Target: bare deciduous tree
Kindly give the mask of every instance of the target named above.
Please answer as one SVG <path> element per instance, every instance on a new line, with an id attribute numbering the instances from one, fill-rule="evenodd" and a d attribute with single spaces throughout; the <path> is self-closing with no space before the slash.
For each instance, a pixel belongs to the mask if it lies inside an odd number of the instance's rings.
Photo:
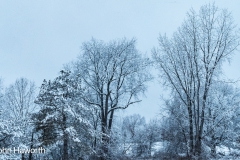
<path id="1" fill-rule="evenodd" d="M 89 105 L 93 105 L 98 106 L 100 111 L 99 114 L 101 121 L 101 130 L 103 134 L 102 139 L 103 149 L 103 153 L 107 154 L 107 149 L 106 145 L 108 142 L 108 136 L 112 127 L 113 120 L 116 110 L 129 108 L 128 107 L 133 104 L 142 101 L 138 99 L 138 95 L 146 90 L 146 84 L 151 78 L 147 69 L 150 63 L 150 61 L 142 56 L 135 47 L 136 42 L 135 38 L 129 41 L 125 39 L 122 40 L 112 41 L 110 43 L 106 43 L 93 39 L 89 42 L 87 42 L 82 45 L 82 53 L 79 57 L 79 60 L 73 64 L 73 69 L 75 74 L 80 76 L 82 82 L 82 86 L 85 87 L 85 91 L 81 98 Z"/>
<path id="2" fill-rule="evenodd" d="M 16 127 L 16 128 L 20 128 L 19 131 L 21 134 L 17 136 L 20 137 L 19 141 L 15 141 L 16 145 L 24 145 L 28 146 L 33 147 L 33 127 L 31 123 L 31 114 L 37 111 L 37 106 L 34 102 L 35 96 L 35 90 L 36 88 L 34 83 L 30 81 L 25 78 L 21 78 L 16 80 L 14 84 L 11 84 L 7 89 L 6 87 L 5 96 L 5 105 L 6 105 L 4 109 L 5 113 L 4 117 L 8 120 L 12 121 Z M 33 154 L 29 154 L 29 158 L 31 159 Z M 24 152 L 22 155 L 22 159 L 24 159 Z"/>
<path id="3" fill-rule="evenodd" d="M 190 155 L 200 155 L 202 150 L 201 147 L 207 101 L 209 97 L 209 91 L 212 85 L 214 79 L 218 77 L 223 62 L 230 57 L 239 45 L 239 36 L 230 13 L 225 10 L 220 10 L 214 5 L 209 4 L 201 7 L 199 14 L 192 10 L 187 14 L 187 18 L 177 32 L 173 34 L 173 39 L 169 39 L 165 36 L 160 36 L 159 43 L 160 49 L 153 49 L 153 57 L 160 72 L 163 80 L 178 96 L 187 109 L 188 114 L 189 138 L 188 136 L 189 151 Z"/>
<path id="4" fill-rule="evenodd" d="M 36 87 L 35 87 L 34 83 L 24 78 L 19 78 L 21 79 L 17 79 L 14 84 L 10 85 L 6 90 L 5 95 L 6 104 L 11 114 L 10 113 L 11 118 L 22 120 L 26 118 L 29 118 L 29 115 L 35 111 L 36 107 L 35 103 L 34 105 L 35 91 Z"/>

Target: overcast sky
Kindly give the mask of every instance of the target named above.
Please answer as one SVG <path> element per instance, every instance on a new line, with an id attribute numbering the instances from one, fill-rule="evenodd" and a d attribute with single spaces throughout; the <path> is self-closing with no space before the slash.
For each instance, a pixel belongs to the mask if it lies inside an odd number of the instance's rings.
<path id="1" fill-rule="evenodd" d="M 76 59 L 81 50 L 80 47 L 83 42 L 88 41 L 93 37 L 107 42 L 114 39 L 125 37 L 129 39 L 133 37 L 137 38 L 137 48 L 143 53 L 151 55 L 151 49 L 157 46 L 157 39 L 159 35 L 166 33 L 169 37 L 180 26 L 184 19 L 187 11 L 192 8 L 198 11 L 201 6 L 209 2 L 202 0 L 103 0 L 69 0 L 71 1 L 51 0 L 20 1 L 14 0 L 0 0 L 0 77 L 3 77 L 5 87 L 14 82 L 17 78 L 24 77 L 35 82 L 39 88 L 44 79 L 54 79 L 62 68 L 64 64 Z M 148 91 L 140 104 L 131 107 L 124 112 L 126 114 L 139 113 L 149 119 L 157 114 L 162 103 L 159 98 L 163 91 L 156 80 L 149 84 Z M 240 27 L 240 0 L 216 0 L 215 4 L 220 8 L 226 8 L 231 12 L 236 24 Z M 240 51 L 232 59 L 231 65 L 224 65 L 224 69 L 226 77 L 237 80 L 240 76 Z"/>

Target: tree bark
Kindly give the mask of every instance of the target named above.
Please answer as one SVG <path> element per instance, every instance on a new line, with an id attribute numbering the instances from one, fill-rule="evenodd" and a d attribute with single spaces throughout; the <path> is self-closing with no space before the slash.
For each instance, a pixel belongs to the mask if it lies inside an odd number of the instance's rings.
<path id="1" fill-rule="evenodd" d="M 63 159 L 66 160 L 68 159 L 68 136 L 66 132 L 66 117 L 63 113 L 63 125 L 64 129 L 63 127 L 63 135 L 64 133 L 63 137 L 64 139 L 63 146 Z"/>
<path id="2" fill-rule="evenodd" d="M 32 131 L 31 142 L 30 150 L 33 148 L 33 135 L 34 135 Z M 32 160 L 32 153 L 30 151 L 29 155 L 29 160 Z"/>
<path id="3" fill-rule="evenodd" d="M 193 140 L 194 140 L 193 137 L 194 139 L 193 132 L 193 126 L 192 111 L 192 107 L 190 102 L 189 101 L 188 107 L 189 121 L 189 141 L 190 139 L 189 143 L 189 147 L 190 151 L 189 150 L 190 156 L 193 154 L 193 147 L 194 149 Z"/>

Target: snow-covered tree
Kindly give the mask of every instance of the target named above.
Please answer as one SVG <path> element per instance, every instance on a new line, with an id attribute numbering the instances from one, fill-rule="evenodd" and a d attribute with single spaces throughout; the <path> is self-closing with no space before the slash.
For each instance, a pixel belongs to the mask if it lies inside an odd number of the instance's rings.
<path id="1" fill-rule="evenodd" d="M 181 102 L 177 96 L 174 95 L 165 101 L 165 112 L 161 119 L 161 130 L 160 128 L 162 142 L 163 141 L 165 143 L 164 150 L 160 153 L 159 154 L 160 158 L 171 159 L 176 159 L 181 158 L 177 156 L 180 154 L 188 154 L 188 135 L 189 137 L 188 121 L 187 110 L 185 106 Z"/>
<path id="2" fill-rule="evenodd" d="M 15 120 L 19 120 L 23 121 L 25 119 L 30 117 L 30 114 L 36 112 L 37 107 L 34 103 L 35 96 L 35 92 L 36 88 L 34 83 L 30 81 L 25 78 L 20 78 L 15 81 L 15 83 L 6 88 L 5 95 L 5 104 L 6 102 L 8 112 L 10 112 L 10 117 L 8 117 Z"/>
<path id="3" fill-rule="evenodd" d="M 135 46 L 136 42 L 135 38 L 131 40 L 122 39 L 124 40 L 111 41 L 110 43 L 106 43 L 93 39 L 89 42 L 83 43 L 82 48 L 82 54 L 79 56 L 78 61 L 75 62 L 69 67 L 73 70 L 74 74 L 80 76 L 84 88 L 86 89 L 81 97 L 84 102 L 89 105 L 93 105 L 98 107 L 100 120 L 101 130 L 103 136 L 101 141 L 102 147 L 101 155 L 102 159 L 108 154 L 108 147 L 107 147 L 109 140 L 108 136 L 111 131 L 115 113 L 118 109 L 125 109 L 133 104 L 142 101 L 138 99 L 138 95 L 142 93 L 146 90 L 146 84 L 151 78 L 147 69 L 149 65 L 150 61 L 139 53 Z"/>
<path id="4" fill-rule="evenodd" d="M 187 136 L 187 140 L 189 151 L 189 156 L 201 156 L 202 150 L 202 143 L 205 120 L 206 120 L 207 105 L 211 88 L 213 83 L 218 77 L 221 70 L 222 63 L 226 60 L 231 57 L 234 52 L 239 45 L 239 33 L 234 24 L 230 13 L 225 10 L 219 10 L 214 4 L 212 4 L 202 6 L 198 14 L 192 10 L 187 13 L 187 18 L 177 32 L 174 33 L 173 38 L 169 39 L 165 36 L 160 36 L 159 43 L 160 49 L 153 49 L 153 57 L 156 63 L 155 63 L 160 72 L 161 77 L 164 83 L 172 90 L 172 94 L 176 94 L 181 102 L 181 105 L 184 105 L 188 114 L 188 129 L 189 133 Z"/>
<path id="5" fill-rule="evenodd" d="M 217 82 L 215 81 L 210 91 L 209 98 L 207 101 L 205 119 L 204 126 L 203 130 L 202 143 L 203 152 L 205 157 L 220 158 L 217 154 L 217 147 L 225 146 L 226 147 L 239 150 L 239 143 L 237 139 L 239 138 L 239 108 L 240 96 L 239 89 L 234 87 L 235 86 L 222 82 Z M 176 96 L 166 102 L 167 116 L 162 119 L 162 124 L 161 133 L 163 141 L 167 141 L 168 142 L 165 148 L 165 158 L 178 158 L 179 155 L 185 156 L 188 152 L 188 138 L 189 134 L 187 109 L 181 102 L 181 100 Z"/>
<path id="6" fill-rule="evenodd" d="M 4 131 L 1 135 L 2 140 L 1 142 L 3 147 L 12 147 L 31 148 L 33 141 L 31 138 L 34 132 L 33 127 L 31 120 L 31 115 L 36 112 L 37 107 L 34 103 L 35 93 L 35 87 L 34 83 L 30 81 L 25 78 L 21 78 L 16 80 L 13 84 L 6 88 L 4 95 L 4 102 L 1 107 L 2 112 L 0 116 L 2 124 L 0 129 Z M 23 158 L 27 156 L 30 158 L 33 156 L 29 155 L 26 155 L 25 156 L 23 152 L 22 157 Z"/>
<path id="7" fill-rule="evenodd" d="M 236 135 L 240 132 L 235 130 L 236 129 L 239 122 L 239 120 L 235 119 L 238 117 L 240 102 L 240 94 L 239 89 L 234 87 L 234 86 L 227 83 L 221 82 L 215 82 L 210 92 L 209 98 L 207 103 L 206 112 L 206 116 L 205 126 L 204 130 L 203 137 L 205 143 L 211 150 L 211 154 L 214 158 L 216 155 L 216 147 L 222 145 L 233 148 L 237 148 L 233 144 L 237 144 L 236 141 Z M 238 146 L 240 146 L 239 143 Z"/>
<path id="8" fill-rule="evenodd" d="M 48 81 L 44 80 L 39 93 L 34 103 L 41 105 L 41 109 L 39 113 L 35 115 L 36 129 L 41 132 L 40 140 L 42 144 L 48 147 L 49 152 L 55 152 L 53 158 L 61 158 L 66 159 L 86 156 L 91 154 L 93 150 L 91 148 L 90 144 L 88 140 L 95 134 L 92 129 L 92 126 L 87 119 L 86 115 L 88 115 L 92 110 L 81 103 L 79 96 L 82 91 L 82 89 L 76 78 L 72 78 L 69 71 L 64 71 L 62 70 L 59 76 L 52 81 L 46 82 Z M 84 153 L 86 155 L 81 155 Z M 59 151 L 59 147 L 61 148 Z"/>
<path id="9" fill-rule="evenodd" d="M 160 122 L 156 119 L 151 119 L 147 124 L 144 117 L 139 115 L 140 114 L 134 114 L 121 118 L 117 117 L 115 121 L 114 121 L 110 136 L 109 151 L 110 159 L 128 159 L 149 158 L 153 158 L 153 156 L 156 151 L 154 148 L 156 147 L 155 144 L 160 141 Z"/>
<path id="10" fill-rule="evenodd" d="M 147 156 L 149 157 L 149 156 L 151 157 L 158 151 L 153 148 L 156 147 L 156 142 L 160 142 L 161 140 L 161 127 L 160 123 L 161 124 L 159 120 L 155 118 L 156 119 L 151 119 L 146 125 L 144 128 L 143 134 L 145 135 L 144 138 L 146 143 L 148 147 L 148 152 Z"/>

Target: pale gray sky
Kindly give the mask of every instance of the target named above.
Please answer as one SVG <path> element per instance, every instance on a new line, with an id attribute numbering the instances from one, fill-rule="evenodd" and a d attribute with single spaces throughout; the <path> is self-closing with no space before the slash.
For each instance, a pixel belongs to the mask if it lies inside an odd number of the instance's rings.
<path id="1" fill-rule="evenodd" d="M 157 39 L 160 33 L 165 33 L 169 36 L 180 26 L 185 17 L 186 13 L 191 7 L 197 10 L 203 5 L 209 2 L 205 0 L 113 0 L 104 0 L 100 1 L 96 0 L 74 0 L 68 1 L 64 0 L 37 0 L 39 1 L 23 0 L 19 1 L 13 0 L 0 0 L 0 75 L 4 80 L 4 85 L 6 86 L 14 82 L 17 78 L 24 77 L 34 81 L 39 88 L 44 79 L 54 79 L 62 68 L 62 65 L 76 58 L 79 53 L 82 42 L 88 41 L 93 37 L 105 41 L 126 37 L 130 39 L 134 37 L 138 39 L 137 48 L 143 53 L 147 53 L 150 57 L 152 48 L 157 46 Z M 148 91 L 141 104 L 130 107 L 123 113 L 127 114 L 138 113 L 145 116 L 147 120 L 159 113 L 160 95 L 164 93 L 156 80 L 149 84 Z M 226 8 L 231 11 L 236 24 L 240 27 L 240 0 L 218 0 L 214 3 L 220 8 Z M 224 70 L 227 77 L 234 79 L 238 79 L 240 75 L 239 69 L 240 51 L 234 57 L 230 66 L 224 64 Z"/>

